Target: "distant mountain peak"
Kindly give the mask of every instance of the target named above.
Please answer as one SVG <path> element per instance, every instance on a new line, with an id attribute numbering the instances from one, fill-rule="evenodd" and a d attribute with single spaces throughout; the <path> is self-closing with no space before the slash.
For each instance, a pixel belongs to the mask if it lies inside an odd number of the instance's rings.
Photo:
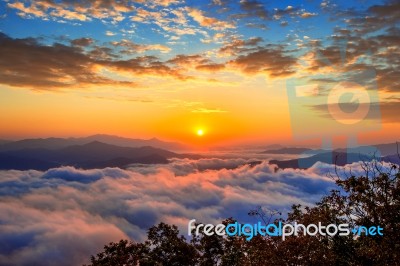
<path id="1" fill-rule="evenodd" d="M 88 143 L 81 145 L 84 146 L 113 146 L 115 145 L 111 145 L 97 140 L 93 140 L 95 141 L 92 141 Z"/>
<path id="2" fill-rule="evenodd" d="M 0 152 L 3 151 L 17 150 L 37 148 L 49 149 L 51 150 L 65 148 L 70 146 L 83 145 L 94 142 L 99 146 L 100 143 L 122 147 L 128 147 L 135 148 L 145 146 L 151 146 L 155 148 L 177 151 L 186 151 L 190 149 L 182 144 L 175 142 L 166 142 L 154 137 L 150 139 L 134 139 L 111 135 L 103 134 L 96 134 L 87 137 L 79 138 L 55 138 L 53 137 L 47 138 L 25 139 L 17 141 L 0 142 Z"/>
<path id="3" fill-rule="evenodd" d="M 0 169 L 10 169 L 25 170 L 29 169 L 44 170 L 65 165 L 88 169 L 90 168 L 119 167 L 124 167 L 127 165 L 135 163 L 148 164 L 163 164 L 168 163 L 168 158 L 191 158 L 190 155 L 175 153 L 165 149 L 153 147 L 149 145 L 137 147 L 129 147 L 111 144 L 96 140 L 80 143 L 75 140 L 72 145 L 54 149 L 55 145 L 51 146 L 48 141 L 40 141 L 39 143 L 29 144 L 31 147 L 24 147 L 18 144 L 14 150 L 0 151 Z M 31 148 L 39 144 L 43 144 L 45 148 Z M 48 145 L 54 148 L 49 150 Z M 67 143 L 72 143 L 64 139 Z"/>

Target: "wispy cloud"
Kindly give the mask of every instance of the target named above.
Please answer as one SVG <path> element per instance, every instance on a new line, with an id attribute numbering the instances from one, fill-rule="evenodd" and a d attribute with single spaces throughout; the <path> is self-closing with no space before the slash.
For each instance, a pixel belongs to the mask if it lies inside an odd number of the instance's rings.
<path id="1" fill-rule="evenodd" d="M 106 31 L 105 34 L 107 36 L 114 36 L 117 34 L 114 32 L 110 31 Z"/>
<path id="2" fill-rule="evenodd" d="M 149 45 L 141 44 L 137 44 L 125 39 L 120 40 L 122 41 L 116 41 L 112 42 L 112 45 L 116 47 L 120 47 L 125 48 L 122 52 L 122 53 L 129 54 L 142 53 L 146 51 L 153 50 L 157 50 L 163 53 L 167 53 L 171 51 L 171 48 L 164 45 L 158 44 L 147 44 Z"/>
<path id="3" fill-rule="evenodd" d="M 218 19 L 206 16 L 203 11 L 195 8 L 188 8 L 187 11 L 188 11 L 188 15 L 194 19 L 201 26 L 211 28 L 217 30 L 221 30 L 235 28 L 235 27 L 232 23 L 224 21 L 218 20 Z"/>
<path id="4" fill-rule="evenodd" d="M 193 110 L 192 111 L 192 112 L 197 113 L 224 113 L 228 112 L 226 110 L 218 109 L 201 108 L 198 108 Z"/>

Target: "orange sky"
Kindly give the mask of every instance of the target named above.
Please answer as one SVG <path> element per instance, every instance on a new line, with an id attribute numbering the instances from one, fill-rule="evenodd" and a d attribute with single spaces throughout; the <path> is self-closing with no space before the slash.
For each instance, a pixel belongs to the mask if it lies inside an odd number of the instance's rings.
<path id="1" fill-rule="evenodd" d="M 290 5 L 277 1 L 273 3 L 273 8 L 262 4 L 254 5 L 247 1 L 234 2 L 214 1 L 209 5 L 194 5 L 181 1 L 165 1 L 105 4 L 98 1 L 70 5 L 68 1 L 51 4 L 43 0 L 26 3 L 20 1 L 0 2 L 0 10 L 9 10 L 2 17 L 0 38 L 0 139 L 15 139 L 42 137 L 76 137 L 97 134 L 109 134 L 134 138 L 157 138 L 205 147 L 243 143 L 285 144 L 317 142 L 324 138 L 359 137 L 358 141 L 371 143 L 397 141 L 399 127 L 398 110 L 398 60 L 392 55 L 400 52 L 397 43 L 400 36 L 390 27 L 397 20 L 396 9 L 377 3 L 371 8 L 365 4 L 354 7 L 352 1 L 332 6 L 327 2 Z M 356 120 L 347 117 L 343 124 L 333 117 L 339 113 L 354 112 L 356 104 L 360 107 L 371 106 L 370 112 L 357 124 L 346 126 L 347 121 Z M 367 89 L 359 95 L 350 87 L 345 91 L 334 92 L 335 84 L 351 80 Z M 338 10 L 352 9 L 345 19 L 337 15 Z M 296 94 L 290 94 L 290 80 L 295 80 Z M 366 12 L 379 20 L 363 20 Z M 337 105 L 344 110 L 335 109 L 335 115 L 330 107 Z M 200 129 L 205 132 L 201 137 L 195 133 Z M 296 102 L 298 97 L 303 103 Z"/>
<path id="2" fill-rule="evenodd" d="M 42 137 L 57 136 L 61 137 L 78 136 L 84 136 L 99 133 L 112 134 L 129 137 L 145 138 L 156 137 L 163 139 L 203 145 L 273 139 L 272 143 L 281 139 L 290 139 L 290 121 L 287 107 L 285 91 L 275 93 L 269 88 L 264 78 L 256 77 L 241 84 L 226 85 L 220 88 L 212 83 L 197 84 L 190 82 L 181 82 L 180 87 L 169 96 L 164 92 L 154 90 L 155 98 L 148 102 L 130 101 L 128 97 L 135 97 L 136 91 L 130 92 L 121 87 L 121 94 L 133 96 L 127 96 L 116 99 L 91 97 L 88 92 L 38 92 L 7 87 L 3 86 L 0 92 L 1 103 L 0 110 L 0 117 L 3 129 L 1 133 L 1 138 L 12 139 L 30 137 Z M 199 128 L 205 132 L 201 138 L 196 133 Z M 252 88 L 252 94 L 248 92 L 247 86 Z M 209 86 L 206 90 L 202 86 Z M 104 93 L 109 93 L 106 88 Z"/>
<path id="3" fill-rule="evenodd" d="M 182 87 L 173 92 L 171 98 L 157 94 L 158 98 L 148 102 L 128 101 L 129 96 L 116 99 L 93 98 L 86 92 L 75 91 L 71 92 L 39 92 L 3 86 L 0 92 L 0 118 L 2 130 L 0 137 L 6 139 L 17 139 L 31 137 L 73 137 L 86 136 L 99 133 L 110 134 L 135 138 L 147 138 L 156 137 L 167 140 L 184 142 L 196 146 L 205 146 L 247 143 L 294 143 L 286 92 L 284 88 L 278 90 L 275 86 L 284 86 L 279 80 L 268 84 L 265 77 L 255 77 L 246 80 L 246 85 L 240 83 L 228 86 L 218 87 L 210 83 L 208 90 L 190 82 L 181 82 Z M 374 143 L 378 141 L 394 141 L 399 127 L 397 123 L 384 123 L 381 129 L 362 134 L 361 142 Z M 200 129 L 204 130 L 204 135 L 200 137 L 195 133 Z M 130 94 L 121 87 L 121 93 Z M 184 86 L 192 87 L 186 90 Z"/>

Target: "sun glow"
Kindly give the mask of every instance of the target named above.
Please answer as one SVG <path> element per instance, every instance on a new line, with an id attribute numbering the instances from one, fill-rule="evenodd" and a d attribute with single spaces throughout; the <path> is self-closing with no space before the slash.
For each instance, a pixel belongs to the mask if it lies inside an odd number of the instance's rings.
<path id="1" fill-rule="evenodd" d="M 198 129 L 196 133 L 197 133 L 198 136 L 203 136 L 204 134 L 204 130 L 202 129 Z"/>

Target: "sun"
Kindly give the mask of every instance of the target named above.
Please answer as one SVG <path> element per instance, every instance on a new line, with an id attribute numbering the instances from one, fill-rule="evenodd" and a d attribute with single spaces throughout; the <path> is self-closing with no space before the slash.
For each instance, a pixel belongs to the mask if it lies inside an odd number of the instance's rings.
<path id="1" fill-rule="evenodd" d="M 197 133 L 198 136 L 203 136 L 204 134 L 204 130 L 202 129 L 198 129 L 196 133 Z"/>

